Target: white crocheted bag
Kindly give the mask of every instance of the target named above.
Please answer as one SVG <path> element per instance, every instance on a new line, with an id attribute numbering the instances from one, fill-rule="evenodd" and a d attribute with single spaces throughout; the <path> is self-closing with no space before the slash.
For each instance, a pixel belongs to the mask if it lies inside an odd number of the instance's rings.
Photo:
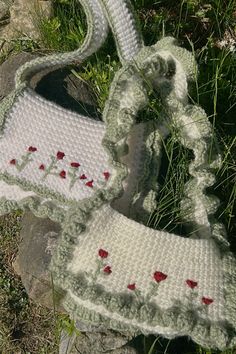
<path id="1" fill-rule="evenodd" d="M 118 0 L 81 0 L 88 19 L 88 33 L 84 44 L 77 52 L 46 57 L 26 64 L 18 72 L 16 78 L 16 90 L 1 103 L 0 117 L 2 132 L 0 141 L 1 211 L 6 212 L 18 207 L 30 209 L 38 216 L 47 216 L 61 223 L 63 229 L 59 245 L 52 262 L 52 269 L 55 283 L 67 292 L 65 307 L 84 320 L 93 323 L 101 322 L 109 328 L 159 334 L 172 338 L 178 335 L 188 335 L 204 346 L 223 348 L 236 345 L 235 324 L 236 320 L 235 295 L 235 260 L 229 250 L 223 227 L 212 218 L 219 202 L 206 194 L 206 188 L 214 183 L 213 170 L 220 164 L 220 157 L 212 145 L 212 129 L 206 115 L 201 108 L 187 104 L 187 82 L 194 73 L 194 61 L 191 54 L 176 46 L 173 38 L 164 38 L 151 47 L 145 47 L 136 29 L 128 1 Z M 81 61 L 97 50 L 105 39 L 107 26 L 106 17 L 115 36 L 122 67 L 115 76 L 103 114 L 104 124 L 65 110 L 39 97 L 28 87 L 27 78 L 35 72 L 53 64 L 68 64 L 76 59 Z M 169 127 L 175 127 L 181 144 L 194 152 L 194 158 L 189 167 L 190 180 L 186 184 L 186 193 L 181 205 L 185 220 L 191 227 L 191 236 L 187 238 L 162 231 L 153 230 L 132 219 L 140 220 L 154 209 L 157 189 L 156 180 L 161 158 L 161 142 L 169 132 Z M 137 113 L 147 105 L 150 90 L 156 90 L 162 99 L 163 109 L 158 118 L 158 123 L 135 124 Z"/>
<path id="2" fill-rule="evenodd" d="M 88 32 L 84 42 L 80 49 L 72 53 L 56 54 L 30 61 L 21 67 L 17 72 L 15 80 L 16 84 L 15 90 L 0 103 L 0 127 L 1 131 L 0 146 L 1 151 L 0 160 L 0 206 L 1 214 L 18 208 L 29 209 L 39 216 L 48 216 L 56 221 L 62 222 L 64 211 L 80 200 L 99 194 L 101 189 L 106 191 L 106 198 L 111 199 L 115 196 L 114 191 L 109 192 L 116 172 L 109 162 L 109 156 L 103 142 L 106 128 L 104 123 L 69 111 L 47 100 L 40 96 L 30 88 L 29 81 L 33 74 L 45 68 L 59 64 L 70 64 L 76 61 L 82 62 L 99 48 L 106 38 L 108 30 L 108 24 L 100 1 L 80 1 L 87 16 Z M 143 155 L 145 147 L 145 139 L 150 139 L 150 135 L 154 129 L 152 123 L 140 124 L 131 131 L 128 138 L 132 142 L 129 154 L 132 158 L 131 175 L 143 179 L 143 172 L 148 162 L 148 158 Z M 130 59 L 137 51 L 140 45 L 140 39 L 134 29 L 133 19 L 128 19 L 126 24 L 127 28 L 121 32 L 120 22 L 115 25 L 116 35 L 121 58 L 125 61 Z M 114 134 L 107 134 L 107 142 L 112 141 Z M 120 155 L 125 154 L 121 150 Z M 132 189 L 128 192 L 132 194 Z"/>

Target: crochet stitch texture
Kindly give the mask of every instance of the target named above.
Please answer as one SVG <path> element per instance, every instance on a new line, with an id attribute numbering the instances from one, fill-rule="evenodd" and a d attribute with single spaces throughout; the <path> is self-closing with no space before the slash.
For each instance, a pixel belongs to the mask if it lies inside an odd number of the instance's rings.
<path id="1" fill-rule="evenodd" d="M 214 171 L 220 164 L 220 155 L 212 143 L 212 128 L 203 109 L 188 103 L 188 82 L 193 76 L 195 63 L 191 53 L 177 46 L 174 38 L 163 38 L 151 47 L 145 47 L 137 30 L 129 2 L 121 0 L 81 0 L 88 21 L 88 32 L 84 43 L 79 50 L 71 53 L 58 54 L 34 60 L 22 66 L 16 74 L 16 90 L 2 102 L 0 107 L 1 147 L 0 166 L 0 211 L 5 213 L 17 208 L 30 209 L 38 216 L 47 216 L 63 225 L 61 238 L 51 265 L 55 283 L 67 292 L 65 303 L 66 308 L 85 322 L 104 323 L 108 328 L 165 335 L 168 339 L 181 335 L 188 335 L 201 345 L 223 349 L 236 345 L 236 306 L 235 302 L 236 276 L 236 261 L 229 248 L 224 229 L 214 218 L 219 201 L 206 194 L 206 189 L 215 182 Z M 75 59 L 83 61 L 101 46 L 107 35 L 107 20 L 114 34 L 122 66 L 115 76 L 103 114 L 104 123 L 67 111 L 41 98 L 28 87 L 28 79 L 34 73 L 51 65 L 72 63 Z M 158 191 L 157 180 L 161 157 L 162 140 L 170 133 L 170 127 L 174 127 L 178 133 L 179 143 L 193 151 L 194 157 L 189 166 L 190 179 L 186 184 L 186 192 L 180 207 L 191 230 L 191 237 L 185 238 L 174 234 L 149 228 L 134 220 L 144 220 L 155 208 Z M 147 106 L 150 90 L 155 90 L 162 99 L 163 109 L 157 122 L 136 124 L 136 117 L 139 111 Z M 27 133 L 22 135 L 22 126 L 27 127 Z M 138 183 L 134 186 L 135 177 Z"/>

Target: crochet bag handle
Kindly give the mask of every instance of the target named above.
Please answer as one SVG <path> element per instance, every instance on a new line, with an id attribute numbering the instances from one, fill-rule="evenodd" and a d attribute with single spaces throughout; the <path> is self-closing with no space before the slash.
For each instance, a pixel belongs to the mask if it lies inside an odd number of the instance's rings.
<path id="1" fill-rule="evenodd" d="M 137 27 L 137 23 L 132 6 L 130 0 L 101 0 L 102 5 L 108 21 L 111 28 L 116 41 L 117 49 L 120 60 L 123 63 L 132 60 L 138 53 L 143 46 L 143 42 L 141 32 Z"/>
<path id="2" fill-rule="evenodd" d="M 79 62 L 84 60 L 98 50 L 105 40 L 107 36 L 108 31 L 108 27 L 107 22 L 105 17 L 99 0 L 79 0 L 80 3 L 85 13 L 87 21 L 87 34 L 81 47 L 75 51 L 63 53 L 57 53 L 50 55 L 37 58 L 26 63 L 19 68 L 16 73 L 15 80 L 15 84 L 16 90 L 25 85 L 28 79 L 34 74 L 38 72 L 43 69 L 54 66 L 59 65 L 68 65 L 72 64 L 76 61 Z"/>
<path id="3" fill-rule="evenodd" d="M 107 19 L 108 19 L 116 41 L 118 53 L 121 61 L 122 62 L 132 59 L 135 54 L 137 54 L 142 46 L 142 41 L 141 36 L 136 28 L 135 21 L 131 11 L 131 5 L 129 0 L 79 0 L 79 1 L 83 8 L 86 16 L 88 25 L 87 34 L 83 43 L 80 48 L 74 51 L 65 53 L 58 53 L 38 58 L 26 63 L 17 70 L 15 78 L 15 82 L 16 90 L 21 88 L 30 76 L 39 71 L 46 68 L 58 65 L 68 65 L 77 62 L 83 61 L 99 49 L 107 37 L 108 29 Z"/>
<path id="4" fill-rule="evenodd" d="M 160 92 L 164 106 L 163 116 L 164 120 L 168 122 L 169 127 L 175 131 L 175 137 L 181 145 L 193 152 L 193 157 L 189 165 L 189 173 L 190 179 L 185 183 L 184 194 L 183 198 L 180 204 L 180 210 L 184 221 L 188 224 L 191 237 L 196 238 L 214 239 L 224 247 L 228 244 L 226 237 L 226 232 L 224 227 L 214 216 L 219 205 L 219 201 L 217 197 L 211 195 L 207 192 L 207 188 L 212 186 L 215 182 L 215 170 L 219 169 L 221 165 L 221 156 L 212 126 L 204 110 L 197 105 L 188 103 L 188 81 L 193 79 L 196 65 L 192 53 L 183 48 L 178 47 L 174 38 L 166 37 L 159 41 L 154 46 L 155 49 L 163 58 L 171 56 L 175 64 L 173 67 L 174 73 L 169 89 L 165 82 L 159 83 L 160 87 Z"/>

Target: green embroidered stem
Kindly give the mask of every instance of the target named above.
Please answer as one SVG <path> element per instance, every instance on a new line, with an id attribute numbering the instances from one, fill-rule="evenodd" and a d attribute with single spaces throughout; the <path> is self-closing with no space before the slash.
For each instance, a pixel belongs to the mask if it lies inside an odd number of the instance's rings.
<path id="1" fill-rule="evenodd" d="M 75 168 L 71 168 L 68 172 L 68 176 L 70 177 L 70 181 L 69 188 L 71 190 L 75 184 L 78 179 L 79 181 L 79 177 L 77 177 L 77 169 Z"/>
<path id="2" fill-rule="evenodd" d="M 148 303 L 151 299 L 153 296 L 157 295 L 158 289 L 160 284 L 158 283 L 151 283 L 150 287 L 151 287 L 150 291 L 148 293 L 145 298 L 145 302 Z"/>
<path id="3" fill-rule="evenodd" d="M 57 165 L 57 159 L 53 156 L 51 156 L 51 162 L 49 166 L 45 169 L 45 172 L 41 179 L 44 181 L 45 181 L 48 175 L 51 174 L 52 174 L 51 171 L 57 169 L 56 163 Z"/>
<path id="4" fill-rule="evenodd" d="M 191 289 L 190 288 L 189 293 L 187 297 L 187 301 L 188 299 L 189 304 L 193 304 L 193 303 L 196 299 L 198 296 L 198 292 L 193 289 Z"/>
<path id="5" fill-rule="evenodd" d="M 142 304 L 146 301 L 145 300 L 140 290 L 139 289 L 135 289 L 133 292 L 137 299 L 140 304 Z"/>
<path id="6" fill-rule="evenodd" d="M 30 158 L 31 154 L 29 151 L 27 154 L 22 156 L 21 159 L 22 162 L 20 164 L 17 160 L 15 165 L 18 171 L 21 172 L 27 165 L 29 163 L 34 160 Z"/>

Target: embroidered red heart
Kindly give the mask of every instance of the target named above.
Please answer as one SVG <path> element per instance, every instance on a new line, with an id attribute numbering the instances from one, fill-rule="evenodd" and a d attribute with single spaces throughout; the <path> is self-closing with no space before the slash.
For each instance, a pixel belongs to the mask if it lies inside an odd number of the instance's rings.
<path id="1" fill-rule="evenodd" d="M 87 186 L 91 188 L 93 188 L 93 180 L 92 180 L 88 182 L 87 181 L 86 186 Z"/>
<path id="2" fill-rule="evenodd" d="M 62 160 L 63 159 L 65 155 L 64 152 L 58 151 L 57 154 L 57 158 L 58 160 Z"/>
<path id="3" fill-rule="evenodd" d="M 105 172 L 103 173 L 105 180 L 108 180 L 110 176 L 110 173 L 109 172 Z"/>
<path id="4" fill-rule="evenodd" d="M 43 164 L 42 163 L 39 167 L 40 170 L 45 170 L 45 165 Z"/>
<path id="5" fill-rule="evenodd" d="M 111 267 L 109 266 L 105 266 L 103 270 L 106 274 L 111 274 L 112 272 Z"/>
<path id="6" fill-rule="evenodd" d="M 98 254 L 101 258 L 107 258 L 109 254 L 108 251 L 107 251 L 103 249 L 99 249 Z"/>
<path id="7" fill-rule="evenodd" d="M 204 297 L 202 297 L 202 303 L 206 304 L 207 305 L 211 305 L 209 304 L 213 303 L 214 300 L 210 298 Z"/>
<path id="8" fill-rule="evenodd" d="M 37 148 L 32 146 L 31 145 L 28 149 L 29 152 L 33 152 L 37 151 Z"/>
<path id="9" fill-rule="evenodd" d="M 196 287 L 197 287 L 198 283 L 195 281 L 188 279 L 187 278 L 186 282 L 188 286 L 192 289 Z"/>
<path id="10" fill-rule="evenodd" d="M 81 166 L 80 165 L 78 162 L 72 162 L 71 165 L 71 167 L 77 168 Z"/>
<path id="11" fill-rule="evenodd" d="M 134 283 L 132 284 L 128 284 L 127 288 L 130 290 L 132 290 L 132 291 L 136 289 L 136 284 Z"/>
<path id="12" fill-rule="evenodd" d="M 154 278 L 156 282 L 160 282 L 166 279 L 167 277 L 167 275 L 159 271 L 156 271 L 153 275 Z"/>
<path id="13" fill-rule="evenodd" d="M 59 175 L 60 175 L 61 178 L 65 179 L 66 177 L 66 171 L 62 170 Z"/>
<path id="14" fill-rule="evenodd" d="M 83 173 L 80 177 L 81 180 L 87 179 L 87 176 L 84 174 Z"/>
<path id="15" fill-rule="evenodd" d="M 16 159 L 12 159 L 10 162 L 10 164 L 15 165 L 16 165 Z"/>

